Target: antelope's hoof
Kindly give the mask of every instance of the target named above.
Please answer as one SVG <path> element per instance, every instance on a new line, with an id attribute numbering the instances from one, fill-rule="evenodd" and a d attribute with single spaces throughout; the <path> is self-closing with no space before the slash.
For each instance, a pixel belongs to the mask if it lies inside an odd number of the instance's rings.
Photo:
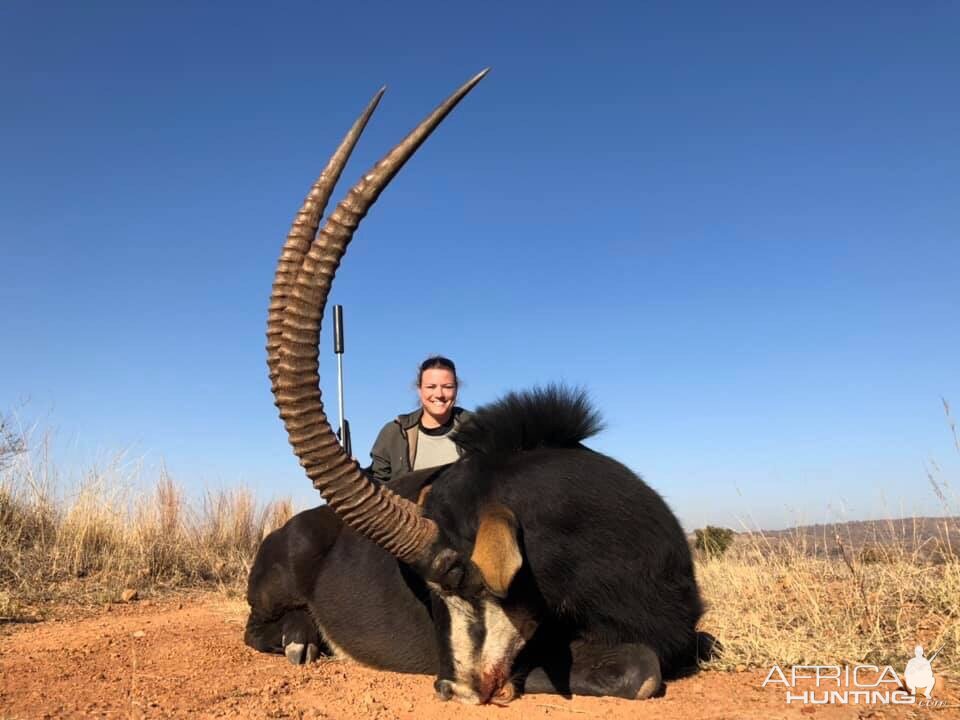
<path id="1" fill-rule="evenodd" d="M 287 659 L 291 664 L 298 665 L 308 664 L 314 662 L 320 654 L 318 645 L 311 643 L 304 643 L 292 642 L 285 645 L 284 652 Z"/>

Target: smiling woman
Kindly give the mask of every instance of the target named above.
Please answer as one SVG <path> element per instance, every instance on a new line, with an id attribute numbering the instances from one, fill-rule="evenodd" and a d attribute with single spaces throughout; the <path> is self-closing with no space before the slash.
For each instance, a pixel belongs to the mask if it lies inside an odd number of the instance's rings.
<path id="1" fill-rule="evenodd" d="M 416 384 L 421 407 L 414 412 L 400 415 L 382 428 L 371 451 L 372 464 L 368 470 L 375 479 L 386 482 L 408 472 L 447 464 L 456 461 L 460 453 L 449 435 L 471 414 L 456 405 L 459 382 L 454 361 L 442 356 L 431 356 L 419 365 Z"/>

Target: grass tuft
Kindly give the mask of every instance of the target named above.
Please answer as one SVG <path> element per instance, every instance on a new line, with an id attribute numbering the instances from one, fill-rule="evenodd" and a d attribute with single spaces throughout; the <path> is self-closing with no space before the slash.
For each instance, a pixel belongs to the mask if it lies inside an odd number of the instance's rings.
<path id="1" fill-rule="evenodd" d="M 927 554 L 876 540 L 854 555 L 839 538 L 833 556 L 818 555 L 796 537 L 773 538 L 761 533 L 741 534 L 727 554 L 717 559 L 699 558 L 696 572 L 709 608 L 701 625 L 718 638 L 725 651 L 710 666 L 724 669 L 736 666 L 761 667 L 808 664 L 888 664 L 902 669 L 919 642 L 929 653 L 943 645 L 935 667 L 940 671 L 960 673 L 960 558 L 952 554 Z M 956 525 L 954 518 L 943 521 Z"/>
<path id="2" fill-rule="evenodd" d="M 184 588 L 213 588 L 232 594 L 243 594 L 249 569 L 262 537 L 285 522 L 294 512 L 289 499 L 260 505 L 248 490 L 231 490 L 206 494 L 196 509 L 186 502 L 183 491 L 164 469 L 151 485 L 143 481 L 141 468 L 119 456 L 101 468 L 90 469 L 75 485 L 66 487 L 50 461 L 48 438 L 32 448 L 25 437 L 18 437 L 15 452 L 5 453 L 0 468 L 0 617 L 5 620 L 32 619 L 56 605 L 88 605 L 119 600 L 125 588 L 136 589 L 140 596 Z M 7 439 L 13 437 L 6 424 Z"/>

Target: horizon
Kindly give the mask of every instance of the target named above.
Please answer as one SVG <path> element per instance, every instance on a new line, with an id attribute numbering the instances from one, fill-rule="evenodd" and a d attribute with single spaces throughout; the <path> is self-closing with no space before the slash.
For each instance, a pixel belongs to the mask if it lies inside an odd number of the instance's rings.
<path id="1" fill-rule="evenodd" d="M 3 93 L 0 295 L 3 301 L 0 409 L 56 431 L 57 462 L 69 475 L 122 450 L 151 469 L 162 465 L 191 492 L 243 485 L 263 500 L 290 495 L 300 510 L 319 500 L 291 452 L 270 395 L 265 360 L 266 305 L 277 257 L 296 209 L 337 143 L 377 88 L 388 87 L 327 208 L 452 90 L 485 66 L 493 68 L 393 181 L 360 227 L 334 283 L 321 336 L 321 381 L 332 425 L 338 418 L 331 307 L 344 305 L 346 412 L 361 465 L 383 423 L 417 406 L 412 381 L 419 361 L 435 353 L 453 358 L 464 381 L 458 403 L 471 409 L 511 390 L 558 381 L 587 389 L 608 427 L 588 444 L 628 465 L 664 496 L 687 529 L 746 521 L 771 530 L 802 524 L 957 513 L 954 493 L 960 450 L 943 403 L 960 403 L 954 268 L 960 267 L 956 71 L 958 6 L 808 8 L 600 4 L 585 15 L 567 7 L 492 5 L 473 15 L 435 3 L 417 13 L 375 4 L 326 9 L 291 2 L 271 8 L 33 5 L 13 2 L 0 10 Z M 940 502 L 929 476 L 946 486 L 950 503 Z"/>

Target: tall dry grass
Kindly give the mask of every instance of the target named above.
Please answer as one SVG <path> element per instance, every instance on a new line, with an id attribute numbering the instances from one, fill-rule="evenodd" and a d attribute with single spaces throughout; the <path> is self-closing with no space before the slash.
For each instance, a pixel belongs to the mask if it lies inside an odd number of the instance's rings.
<path id="1" fill-rule="evenodd" d="M 927 655 L 942 647 L 934 663 L 934 672 L 960 675 L 960 520 L 957 501 L 940 465 L 931 462 L 926 475 L 943 511 L 943 518 L 879 522 L 854 538 L 851 524 L 819 528 L 819 535 L 808 530 L 776 535 L 753 531 L 740 534 L 731 549 L 720 558 L 697 557 L 697 574 L 708 608 L 702 627 L 717 636 L 724 649 L 722 656 L 711 663 L 714 667 L 790 665 L 799 664 L 889 664 L 902 669 L 919 642 Z M 948 403 L 943 405 L 955 450 L 960 456 L 960 440 Z"/>
<path id="2" fill-rule="evenodd" d="M 78 481 L 64 481 L 51 460 L 49 437 L 32 446 L 22 434 L 17 445 L 0 445 L 0 603 L 0 617 L 16 619 L 58 603 L 100 603 L 118 599 L 126 588 L 142 594 L 172 589 L 206 587 L 235 593 L 243 591 L 249 568 L 260 541 L 268 532 L 284 523 L 294 512 L 289 499 L 259 505 L 250 491 L 242 489 L 207 492 L 199 502 L 189 503 L 177 484 L 164 469 L 152 480 L 143 477 L 142 467 L 119 456 L 84 473 Z"/>
<path id="3" fill-rule="evenodd" d="M 960 674 L 960 553 L 957 518 L 938 520 L 938 531 L 931 535 L 928 527 L 905 532 L 903 524 L 891 523 L 867 538 L 837 536 L 825 530 L 819 539 L 804 532 L 789 536 L 742 532 L 728 552 L 718 557 L 697 557 L 697 574 L 708 609 L 701 627 L 715 635 L 725 649 L 712 667 L 861 663 L 890 664 L 902 668 L 918 641 L 929 652 L 942 646 L 934 671 Z M 116 600 L 125 587 L 144 592 L 203 587 L 234 593 L 242 591 L 258 543 L 270 530 L 283 524 L 293 514 L 290 500 L 259 505 L 248 490 L 231 490 L 209 493 L 192 506 L 169 474 L 161 470 L 144 495 L 142 469 L 121 456 L 87 472 L 67 489 L 50 459 L 47 441 L 3 457 L 0 463 L 0 617 L 17 618 L 56 603 L 93 603 Z M 928 477 L 948 516 L 950 489 L 937 466 Z"/>
<path id="4" fill-rule="evenodd" d="M 928 654 L 941 647 L 935 666 L 938 672 L 960 673 L 960 557 L 952 554 L 925 554 L 878 540 L 870 544 L 868 552 L 852 553 L 841 537 L 837 542 L 837 553 L 831 557 L 818 556 L 799 538 L 769 538 L 761 533 L 747 533 L 738 537 L 732 549 L 721 558 L 698 558 L 697 575 L 708 607 L 702 626 L 717 637 L 725 650 L 711 665 L 721 668 L 737 666 L 766 667 L 772 665 L 869 663 L 903 668 L 919 642 Z M 943 522 L 957 525 L 955 518 Z"/>

